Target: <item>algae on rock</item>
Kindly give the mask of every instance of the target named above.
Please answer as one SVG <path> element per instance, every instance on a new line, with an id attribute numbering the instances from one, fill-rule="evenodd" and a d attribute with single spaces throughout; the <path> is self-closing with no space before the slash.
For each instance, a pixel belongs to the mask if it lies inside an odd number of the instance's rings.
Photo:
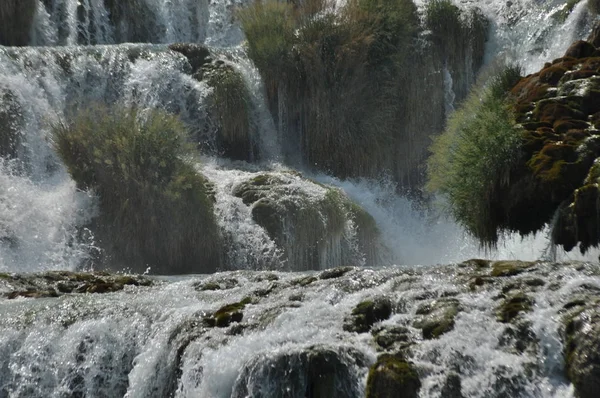
<path id="1" fill-rule="evenodd" d="M 242 183 L 234 189 L 234 195 L 242 199 L 245 204 L 252 207 L 252 216 L 255 222 L 265 229 L 268 234 L 283 251 L 288 267 L 295 270 L 322 269 L 345 265 L 373 265 L 378 263 L 380 253 L 378 242 L 379 233 L 373 218 L 366 212 L 337 189 L 312 182 L 294 173 L 264 173 Z"/>
<path id="2" fill-rule="evenodd" d="M 417 398 L 421 385 L 418 373 L 412 364 L 398 357 L 388 354 L 384 354 L 379 357 L 374 365 L 370 368 L 366 388 L 366 398 L 395 398 L 399 397 L 406 398 Z"/>

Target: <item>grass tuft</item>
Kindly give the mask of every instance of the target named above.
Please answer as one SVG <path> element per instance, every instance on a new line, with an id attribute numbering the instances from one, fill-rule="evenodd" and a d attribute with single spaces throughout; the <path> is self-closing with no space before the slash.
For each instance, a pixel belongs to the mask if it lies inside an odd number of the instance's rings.
<path id="1" fill-rule="evenodd" d="M 92 189 L 98 194 L 100 201 L 100 216 L 94 221 L 94 231 L 98 234 L 101 246 L 113 257 L 111 261 L 122 262 L 131 267 L 142 270 L 151 265 L 154 273 L 212 272 L 220 265 L 220 239 L 213 213 L 213 205 L 207 192 L 207 183 L 188 160 L 189 148 L 185 143 L 186 129 L 176 117 L 157 110 L 142 112 L 135 109 L 92 107 L 55 126 L 53 130 L 53 144 L 80 189 Z"/>

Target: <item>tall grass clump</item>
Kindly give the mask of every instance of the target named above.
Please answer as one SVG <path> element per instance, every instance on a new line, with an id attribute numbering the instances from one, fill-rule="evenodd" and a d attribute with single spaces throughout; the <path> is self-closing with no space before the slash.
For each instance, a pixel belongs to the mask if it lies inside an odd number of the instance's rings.
<path id="1" fill-rule="evenodd" d="M 253 133 L 251 119 L 251 103 L 250 94 L 246 86 L 242 75 L 230 66 L 222 66 L 211 71 L 207 80 L 208 84 L 213 88 L 212 99 L 212 112 L 216 120 L 217 129 L 216 140 L 216 147 L 220 154 L 233 159 L 251 161 L 255 159 L 258 151 Z"/>
<path id="2" fill-rule="evenodd" d="M 295 153 L 300 150 L 304 162 L 312 167 L 342 177 L 373 175 L 379 170 L 391 167 L 393 157 L 389 149 L 395 145 L 398 130 L 396 102 L 400 67 L 396 55 L 400 52 L 408 53 L 409 44 L 416 34 L 418 18 L 414 4 L 409 0 L 353 0 L 337 11 L 331 3 L 316 0 L 297 5 L 272 1 L 254 3 L 238 12 L 248 41 L 248 52 L 260 71 L 266 85 L 270 108 L 287 143 L 293 142 L 297 145 L 289 151 Z"/>
<path id="3" fill-rule="evenodd" d="M 428 162 L 428 190 L 445 195 L 451 215 L 459 222 L 486 247 L 493 247 L 498 239 L 498 232 L 508 229 L 504 221 L 505 216 L 502 212 L 502 191 L 508 186 L 513 168 L 520 159 L 521 130 L 516 126 L 507 94 L 519 76 L 519 68 L 509 66 L 501 72 L 488 84 L 474 88 L 464 103 L 450 118 L 444 132 L 435 139 L 430 149 L 432 154 Z"/>
<path id="4" fill-rule="evenodd" d="M 0 45 L 9 46 L 25 46 L 29 44 L 30 39 L 30 35 L 37 6 L 37 0 L 2 0 L 0 3 Z"/>
<path id="5" fill-rule="evenodd" d="M 213 212 L 213 206 L 205 179 L 197 173 L 188 159 L 189 150 L 185 143 L 186 129 L 176 117 L 156 110 L 143 112 L 133 109 L 94 107 L 80 112 L 70 119 L 53 127 L 53 144 L 80 189 L 93 190 L 98 196 L 100 214 L 91 226 L 112 265 L 124 265 L 140 271 L 151 265 L 153 272 L 167 273 L 212 272 L 220 265 L 220 239 Z"/>
<path id="6" fill-rule="evenodd" d="M 441 57 L 432 43 L 421 39 L 423 28 L 417 8 L 412 0 L 349 0 L 342 7 L 329 0 L 317 0 L 291 3 L 267 0 L 251 4 L 238 12 L 246 36 L 249 55 L 258 68 L 265 83 L 270 110 L 285 144 L 284 154 L 295 160 L 298 153 L 306 166 L 343 178 L 354 177 L 378 177 L 382 172 L 391 174 L 398 183 L 423 181 L 421 176 L 413 179 L 406 176 L 420 174 L 418 166 L 425 154 L 429 135 L 440 131 L 445 119 L 444 105 L 437 100 L 445 95 Z M 474 64 L 463 67 L 453 65 L 453 69 L 470 76 L 479 67 L 481 60 L 477 52 L 477 57 L 468 57 Z M 474 46 L 466 34 L 454 39 L 465 43 L 463 47 Z M 457 87 L 470 81 L 461 75 L 456 81 Z M 472 27 L 471 19 L 461 17 L 460 22 Z"/>

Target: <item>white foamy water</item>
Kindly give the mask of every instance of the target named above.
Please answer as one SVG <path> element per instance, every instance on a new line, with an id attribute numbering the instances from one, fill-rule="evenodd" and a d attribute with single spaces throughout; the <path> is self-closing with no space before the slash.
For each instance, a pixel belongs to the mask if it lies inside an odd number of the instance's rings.
<path id="1" fill-rule="evenodd" d="M 83 47 L 0 49 L 0 90 L 13 94 L 19 115 L 21 146 L 17 149 L 22 166 L 1 170 L 4 195 L 3 205 L 8 209 L 1 227 L 5 236 L 19 236 L 19 240 L 5 239 L 2 244 L 3 267 L 18 270 L 54 267 L 75 267 L 78 256 L 57 257 L 55 253 L 71 253 L 71 247 L 79 248 L 76 235 L 95 212 L 94 201 L 75 189 L 49 144 L 49 126 L 77 107 L 96 102 L 118 103 L 165 110 L 179 114 L 189 127 L 193 137 L 210 143 L 215 132 L 206 121 L 208 117 L 205 102 L 211 89 L 187 75 L 187 63 L 183 56 L 167 50 L 165 46 L 125 44 Z M 115 26 L 109 11 L 101 0 L 56 0 L 47 9 L 40 0 L 32 36 L 33 44 L 58 45 L 84 43 L 114 43 L 141 30 L 157 43 L 180 41 L 204 42 L 216 46 L 234 46 L 217 52 L 242 74 L 251 93 L 251 122 L 262 164 L 251 172 L 244 166 L 223 168 L 204 166 L 203 171 L 216 183 L 218 199 L 216 209 L 221 228 L 235 245 L 231 257 L 239 268 L 280 268 L 277 251 L 261 228 L 249 222 L 250 209 L 231 195 L 230 190 L 238 182 L 263 168 L 273 169 L 269 162 L 282 161 L 280 136 L 266 106 L 264 88 L 258 72 L 238 45 L 244 39 L 234 17 L 234 10 L 245 2 L 229 0 L 211 2 L 182 0 L 173 1 L 141 0 L 137 15 L 127 15 Z M 318 177 L 322 181 L 340 187 L 375 217 L 387 249 L 384 254 L 390 264 L 436 264 L 478 257 L 536 259 L 550 254 L 545 231 L 533 237 L 506 236 L 495 251 L 485 252 L 458 226 L 431 210 L 423 211 L 405 198 L 397 196 L 394 188 L 381 181 L 347 181 Z M 529 72 L 539 68 L 543 62 L 561 55 L 572 41 L 586 37 L 593 21 L 584 2 L 579 2 L 563 23 L 552 17 L 564 5 L 558 1 L 542 2 L 523 0 L 508 3 L 484 0 L 458 4 L 462 7 L 479 6 L 490 19 L 492 28 L 486 58 L 502 57 L 517 60 Z M 19 209 L 40 206 L 30 212 L 31 234 L 18 220 Z M 27 241 L 38 242 L 36 255 L 30 259 Z M 558 259 L 581 258 L 577 254 L 558 251 Z M 39 234 L 33 224 L 38 218 L 47 231 Z M 446 89 L 448 110 L 453 106 L 453 92 Z M 584 258 L 596 260 L 598 252 L 592 251 Z M 453 77 L 447 75 L 449 87 Z"/>
<path id="2" fill-rule="evenodd" d="M 249 396 L 272 397 L 304 397 L 306 392 L 326 382 L 334 384 L 339 397 L 363 397 L 368 367 L 374 363 L 377 353 L 370 333 L 359 334 L 343 330 L 342 326 L 354 307 L 363 300 L 385 295 L 393 304 L 393 315 L 376 327 L 405 327 L 407 336 L 413 343 L 410 357 L 417 367 L 422 384 L 420 398 L 442 397 L 441 388 L 450 373 L 459 375 L 463 397 L 484 398 L 509 396 L 545 398 L 573 397 L 572 386 L 563 377 L 562 343 L 559 334 L 562 307 L 583 286 L 600 286 L 593 266 L 538 264 L 528 272 L 472 290 L 466 285 L 470 278 L 468 269 L 455 266 L 409 268 L 355 269 L 338 278 L 315 281 L 305 286 L 297 285 L 297 281 L 315 273 L 230 272 L 198 277 L 173 278 L 154 287 L 127 287 L 123 292 L 104 294 L 74 294 L 51 299 L 0 299 L 0 397 L 56 397 L 80 394 L 91 397 L 190 397 L 224 398 Z M 413 326 L 419 308 L 435 299 L 452 296 L 461 305 L 453 329 L 437 339 L 423 341 L 420 330 Z M 500 292 L 505 285 L 542 277 L 545 283 L 529 292 L 536 305 L 516 323 L 500 323 L 496 317 L 496 308 L 501 304 Z M 254 297 L 244 309 L 241 323 L 222 328 L 210 328 L 203 323 L 203 318 L 224 305 L 238 302 L 247 297 Z M 524 352 L 517 351 L 509 333 L 518 325 L 523 325 L 534 335 Z M 201 290 L 206 283 L 218 284 L 222 290 Z M 327 373 L 327 379 L 319 379 L 315 372 Z"/>

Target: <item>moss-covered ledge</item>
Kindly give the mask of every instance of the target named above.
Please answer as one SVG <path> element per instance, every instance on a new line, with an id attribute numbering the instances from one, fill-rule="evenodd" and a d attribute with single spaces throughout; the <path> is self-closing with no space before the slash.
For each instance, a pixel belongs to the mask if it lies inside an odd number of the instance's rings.
<path id="1" fill-rule="evenodd" d="M 523 77 L 518 76 L 509 69 L 499 72 L 489 84 L 476 88 L 472 95 L 450 120 L 448 129 L 434 143 L 429 164 L 429 189 L 447 194 L 452 214 L 485 246 L 494 246 L 504 232 L 516 232 L 525 235 L 539 231 L 548 224 L 553 224 L 552 241 L 568 251 L 577 246 L 585 253 L 589 248 L 600 244 L 600 194 L 599 189 L 600 159 L 600 49 L 596 47 L 599 41 L 597 35 L 573 44 L 562 57 L 547 63 L 539 72 Z"/>

